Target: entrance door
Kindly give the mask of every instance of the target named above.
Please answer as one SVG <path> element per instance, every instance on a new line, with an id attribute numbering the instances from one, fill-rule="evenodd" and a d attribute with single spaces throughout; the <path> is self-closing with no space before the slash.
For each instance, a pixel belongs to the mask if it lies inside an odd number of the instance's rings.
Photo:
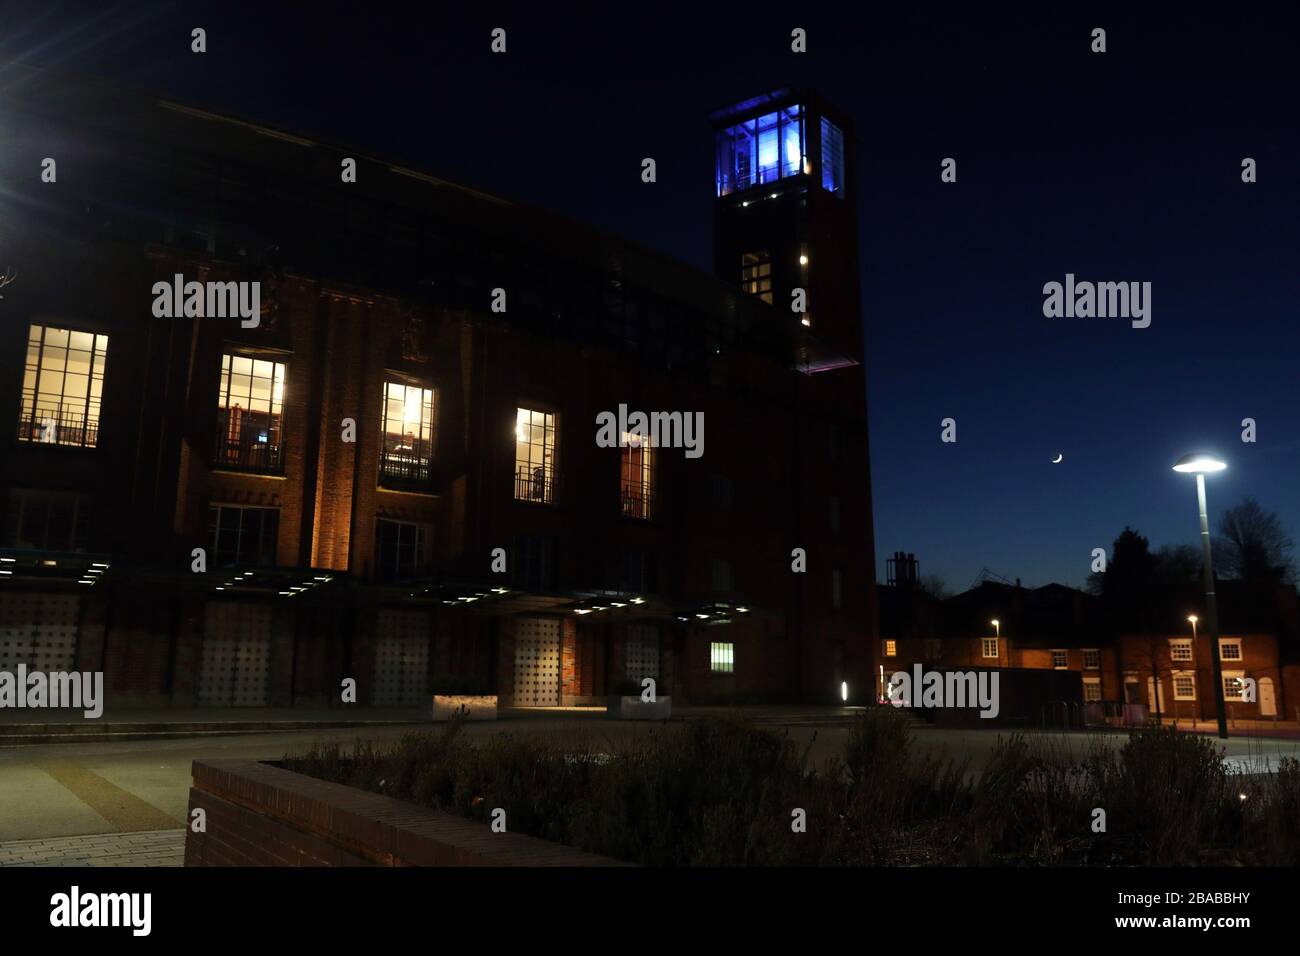
<path id="1" fill-rule="evenodd" d="M 385 608 L 379 612 L 374 674 L 374 706 L 413 707 L 427 704 L 429 646 L 432 621 L 429 611 Z"/>
<path id="2" fill-rule="evenodd" d="M 212 601 L 206 604 L 203 649 L 197 696 L 200 706 L 267 706 L 269 702 L 271 655 L 271 608 L 267 605 L 243 602 Z"/>
<path id="3" fill-rule="evenodd" d="M 1270 677 L 1263 677 L 1258 680 L 1259 710 L 1261 717 L 1269 717 L 1276 716 L 1277 712 L 1274 683 Z"/>
<path id="4" fill-rule="evenodd" d="M 1153 677 L 1147 677 L 1148 701 L 1150 712 L 1154 715 L 1158 710 L 1164 717 L 1164 703 L 1163 694 L 1159 694 L 1159 701 L 1157 701 L 1158 692 L 1159 688 Z"/>
<path id="5" fill-rule="evenodd" d="M 79 596 L 74 594 L 18 592 L 0 593 L 0 671 L 14 673 L 19 663 L 25 664 L 29 670 L 68 672 L 75 669 L 79 611 Z"/>
<path id="6" fill-rule="evenodd" d="M 522 618 L 515 621 L 514 703 L 518 706 L 533 706 L 537 707 L 558 706 L 560 702 L 560 663 L 561 623 L 558 619 L 540 618 Z"/>

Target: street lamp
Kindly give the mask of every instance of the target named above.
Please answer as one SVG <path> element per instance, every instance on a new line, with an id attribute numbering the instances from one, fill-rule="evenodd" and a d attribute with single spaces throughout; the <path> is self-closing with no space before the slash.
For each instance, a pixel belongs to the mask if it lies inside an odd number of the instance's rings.
<path id="1" fill-rule="evenodd" d="M 1222 471 L 1227 467 L 1225 462 L 1212 455 L 1204 453 L 1186 454 L 1174 464 L 1173 471 L 1196 474 L 1201 539 L 1203 547 L 1203 576 L 1206 595 L 1206 608 L 1209 631 L 1213 679 L 1216 687 L 1215 695 L 1219 737 L 1224 740 L 1228 738 L 1219 643 L 1218 621 L 1208 521 L 1204 474 Z"/>

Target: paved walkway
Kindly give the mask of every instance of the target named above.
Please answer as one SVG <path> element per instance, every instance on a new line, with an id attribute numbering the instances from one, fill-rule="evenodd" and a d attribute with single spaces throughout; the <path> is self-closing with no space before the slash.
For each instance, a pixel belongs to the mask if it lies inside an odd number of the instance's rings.
<path id="1" fill-rule="evenodd" d="M 179 828 L 166 830 L 86 835 L 0 843 L 0 867 L 176 867 L 183 866 L 185 829 Z"/>
<path id="2" fill-rule="evenodd" d="M 233 707 L 194 707 L 106 708 L 100 718 L 87 719 L 82 710 L 62 708 L 0 708 L 0 725 L 29 724 L 62 724 L 83 725 L 112 724 L 279 723 L 318 722 L 341 723 L 390 723 L 412 721 L 428 721 L 429 708 L 386 708 L 355 705 L 324 708 L 290 707 L 239 708 Z"/>

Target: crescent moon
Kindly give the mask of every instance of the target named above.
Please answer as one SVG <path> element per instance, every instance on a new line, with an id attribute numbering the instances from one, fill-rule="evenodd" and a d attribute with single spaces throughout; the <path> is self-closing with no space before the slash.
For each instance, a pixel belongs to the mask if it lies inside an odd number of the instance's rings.
<path id="1" fill-rule="evenodd" d="M 1063 459 L 1063 453 L 1058 453 L 1058 456 L 1054 459 L 1052 463 L 1060 463 Z"/>

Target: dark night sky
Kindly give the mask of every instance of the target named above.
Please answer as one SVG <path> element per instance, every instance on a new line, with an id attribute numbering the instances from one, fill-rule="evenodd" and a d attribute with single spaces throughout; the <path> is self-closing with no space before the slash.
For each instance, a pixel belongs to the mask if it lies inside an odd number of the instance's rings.
<path id="1" fill-rule="evenodd" d="M 553 19 L 506 4 L 473 4 L 471 13 L 447 13 L 433 3 L 390 15 L 357 3 L 111 6 L 89 17 L 68 6 L 5 7 L 0 57 L 81 70 L 343 143 L 567 213 L 706 269 L 711 267 L 712 146 L 705 113 L 725 103 L 783 85 L 813 85 L 854 117 L 860 141 L 857 166 L 878 560 L 901 548 L 960 591 L 983 566 L 1030 584 L 1083 582 L 1093 547 L 1107 547 L 1126 523 L 1161 544 L 1196 542 L 1194 481 L 1168 468 L 1183 451 L 1212 447 L 1230 459 L 1230 470 L 1210 479 L 1211 518 L 1249 493 L 1278 513 L 1300 541 L 1300 131 L 1300 24 L 1244 3 L 1214 15 L 1105 14 L 1034 20 L 982 11 L 871 14 L 856 24 L 822 8 L 727 4 L 725 16 L 697 6 L 608 5 Z M 1044 318 L 1041 286 L 1071 271 L 1080 279 L 1152 282 L 1153 325 L 1140 331 L 1123 319 Z M 647 155 L 657 159 L 659 183 L 641 184 L 639 163 Z M 507 28 L 509 53 L 490 55 L 489 30 Z M 809 54 L 788 52 L 794 26 L 809 30 Z M 189 53 L 189 30 L 207 28 L 209 53 Z M 1246 155 L 1258 161 L 1259 183 L 1242 184 L 1239 164 Z M 1259 442 L 1242 444 L 1239 423 L 1247 415 L 1258 421 Z M 958 184 L 940 183 L 940 159 L 958 160 Z M 1088 52 L 1094 26 L 1108 29 L 1108 53 Z M 940 419 L 958 420 L 958 443 L 940 443 Z"/>

